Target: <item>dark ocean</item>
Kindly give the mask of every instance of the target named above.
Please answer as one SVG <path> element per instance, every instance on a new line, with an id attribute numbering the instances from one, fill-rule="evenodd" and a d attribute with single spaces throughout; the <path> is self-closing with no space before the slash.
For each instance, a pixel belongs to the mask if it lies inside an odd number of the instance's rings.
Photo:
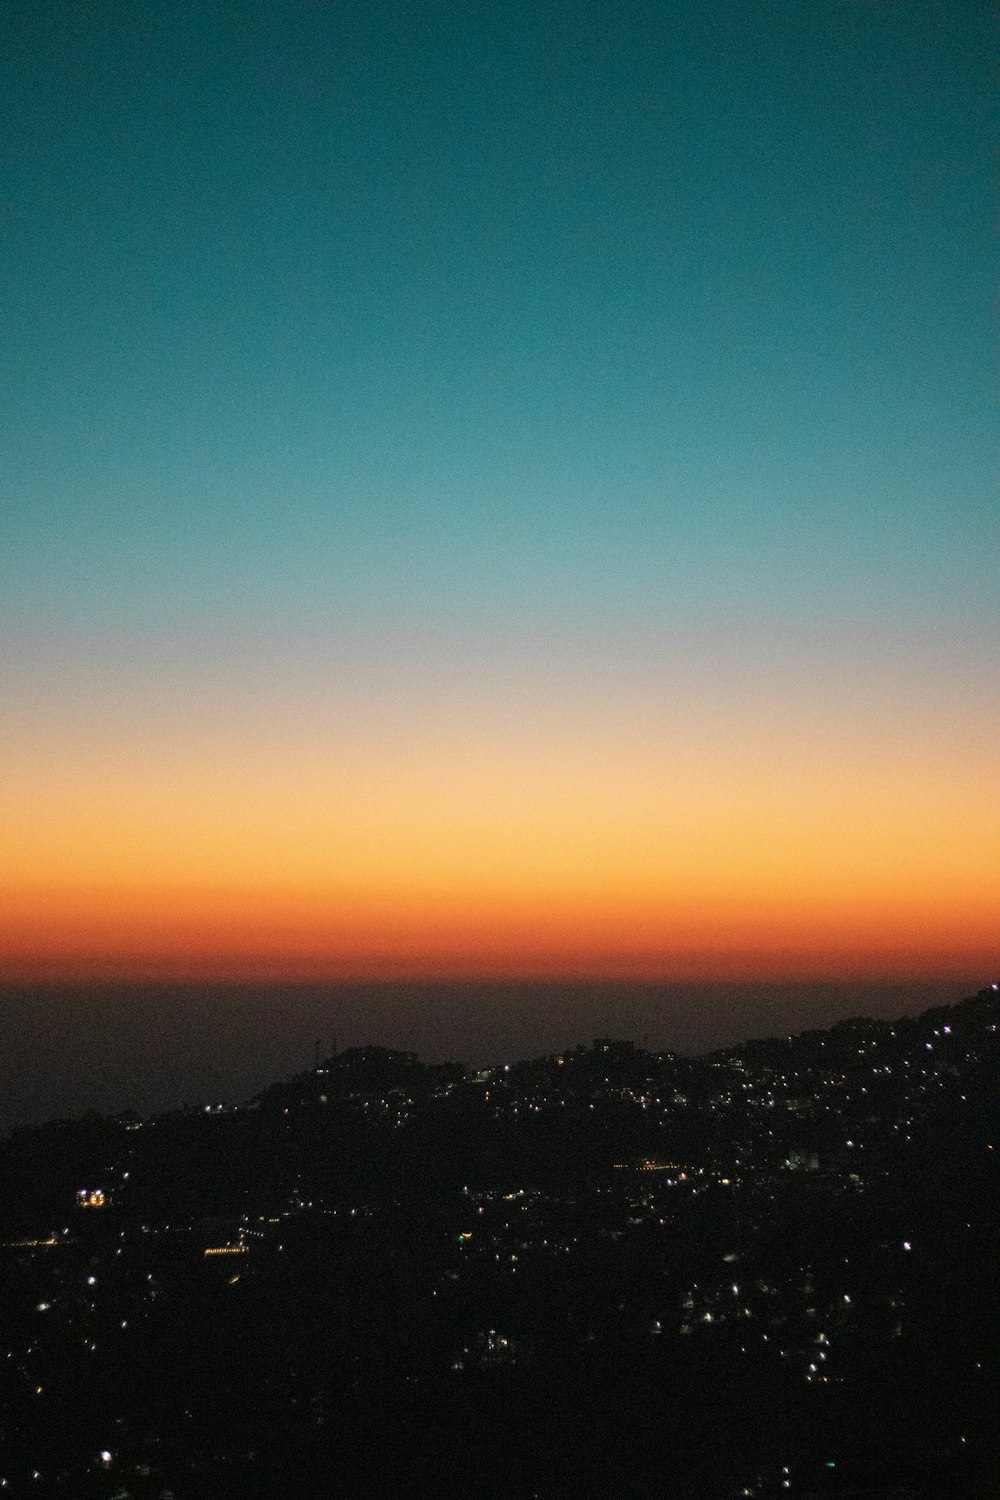
<path id="1" fill-rule="evenodd" d="M 0 985 L 0 1132 L 52 1118 L 132 1108 L 143 1114 L 203 1101 L 244 1101 L 272 1081 L 312 1066 L 317 1039 L 324 1057 L 334 1048 L 373 1043 L 416 1051 L 425 1061 L 458 1060 L 481 1065 L 551 1052 L 605 1034 L 682 1052 L 701 1052 L 741 1039 L 825 1026 L 852 1014 L 893 1018 L 964 998 L 985 981 L 869 983 L 544 983 L 232 984 Z"/>

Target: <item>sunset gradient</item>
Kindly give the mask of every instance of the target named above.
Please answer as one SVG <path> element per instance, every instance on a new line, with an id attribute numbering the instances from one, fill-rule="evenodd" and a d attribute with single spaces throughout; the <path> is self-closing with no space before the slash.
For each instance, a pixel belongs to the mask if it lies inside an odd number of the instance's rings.
<path id="1" fill-rule="evenodd" d="M 987 5 L 809 3 L 496 5 L 93 5 L 8 6 L 0 54 L 13 148 L 4 169 L 5 403 L 0 474 L 0 973 L 5 979 L 525 977 L 760 978 L 941 977 L 974 983 L 998 964 L 1000 551 L 993 429 L 992 12 Z"/>
<path id="2" fill-rule="evenodd" d="M 182 671 L 163 643 L 64 645 L 44 693 L 38 694 L 39 643 L 26 650 L 20 714 L 7 728 L 4 804 L 6 862 L 1 941 L 7 971 L 25 977 L 198 977 L 615 976 L 688 978 L 950 975 L 989 967 L 996 933 L 995 830 L 984 823 L 996 762 L 986 664 L 980 694 L 948 672 L 941 642 L 902 642 L 873 661 L 863 635 L 847 643 L 786 631 L 753 640 L 707 631 L 670 638 L 456 640 L 433 636 L 354 642 L 355 656 L 383 663 L 377 678 L 355 668 L 335 637 L 186 643 Z"/>

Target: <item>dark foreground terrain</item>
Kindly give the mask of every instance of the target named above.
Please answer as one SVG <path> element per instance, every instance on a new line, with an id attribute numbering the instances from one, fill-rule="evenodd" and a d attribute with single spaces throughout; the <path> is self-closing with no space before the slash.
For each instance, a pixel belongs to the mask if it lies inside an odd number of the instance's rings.
<path id="1" fill-rule="evenodd" d="M 152 1118 L 92 1116 L 20 1131 L 0 1145 L 3 1312 L 0 1328 L 0 1495 L 106 1500 L 433 1496 L 480 1500 L 765 1496 L 1000 1497 L 1000 996 L 993 985 L 961 1004 L 895 1022 L 861 1020 L 688 1059 L 611 1041 L 477 1074 L 379 1048 L 354 1048 L 240 1106 L 213 1104 Z"/>

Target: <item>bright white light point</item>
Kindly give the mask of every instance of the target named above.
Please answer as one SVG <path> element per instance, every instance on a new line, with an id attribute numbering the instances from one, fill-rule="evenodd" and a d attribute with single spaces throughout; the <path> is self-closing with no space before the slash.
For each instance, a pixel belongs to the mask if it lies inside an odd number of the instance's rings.
<path id="1" fill-rule="evenodd" d="M 99 1455 L 102 1463 L 109 1464 L 112 1460 L 112 1455 L 110 1451 L 106 1450 L 102 1450 Z"/>
<path id="2" fill-rule="evenodd" d="M 905 1251 L 909 1251 L 912 1249 L 911 1242 L 907 1241 L 902 1241 L 902 1249 Z"/>

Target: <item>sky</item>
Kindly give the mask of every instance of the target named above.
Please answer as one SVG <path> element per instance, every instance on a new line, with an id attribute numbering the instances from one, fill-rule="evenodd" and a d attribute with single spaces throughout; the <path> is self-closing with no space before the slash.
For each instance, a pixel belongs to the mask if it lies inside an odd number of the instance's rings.
<path id="1" fill-rule="evenodd" d="M 119 0 L 6 0 L 0 7 L 0 84 L 6 104 L 0 187 L 0 636 L 0 971 L 11 979 L 630 978 L 684 980 L 984 977 L 998 967 L 1000 536 L 994 441 L 994 11 L 980 0 L 519 0 L 221 0 L 136 6 Z"/>

